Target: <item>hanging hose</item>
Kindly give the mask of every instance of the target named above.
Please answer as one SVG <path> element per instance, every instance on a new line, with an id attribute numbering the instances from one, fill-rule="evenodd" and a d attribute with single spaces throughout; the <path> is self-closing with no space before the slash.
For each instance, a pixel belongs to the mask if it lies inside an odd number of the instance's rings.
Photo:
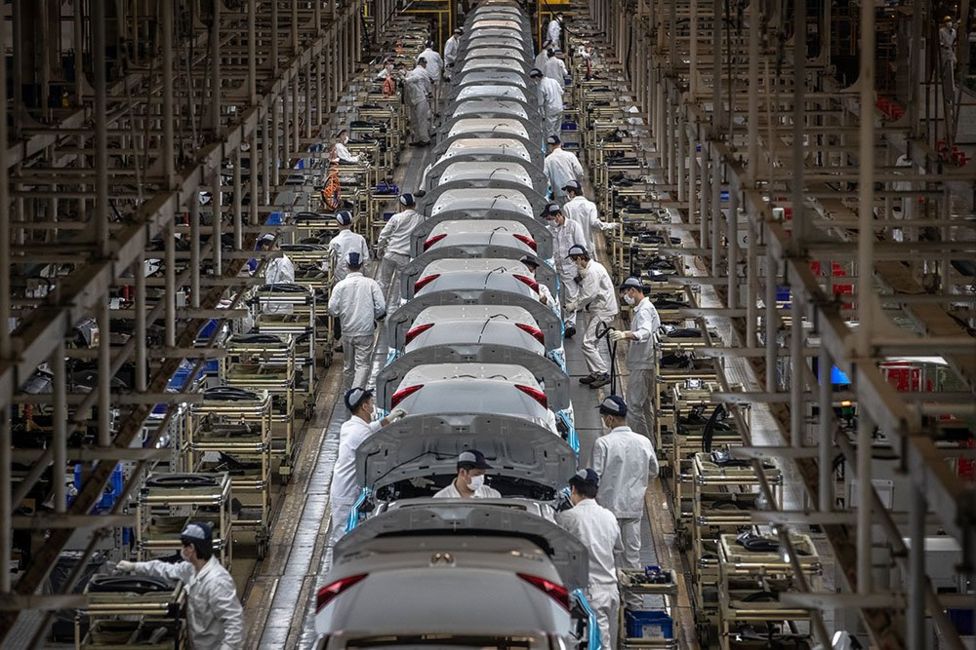
<path id="1" fill-rule="evenodd" d="M 607 343 L 607 347 L 610 359 L 610 394 L 618 395 L 617 386 L 616 352 L 617 342 L 610 341 L 609 333 L 616 329 L 607 323 L 602 322 L 597 326 L 596 333 L 596 340 L 598 341 L 605 338 Z"/>

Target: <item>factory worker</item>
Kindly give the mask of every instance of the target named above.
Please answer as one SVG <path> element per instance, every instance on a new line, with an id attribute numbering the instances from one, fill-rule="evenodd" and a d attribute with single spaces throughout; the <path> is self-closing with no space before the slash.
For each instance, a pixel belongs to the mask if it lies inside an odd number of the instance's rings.
<path id="1" fill-rule="evenodd" d="M 411 143 L 416 146 L 425 146 L 430 144 L 431 122 L 431 106 L 430 101 L 433 94 L 433 86 L 427 68 L 428 63 L 424 57 L 419 57 L 415 68 L 404 78 L 404 89 L 406 106 L 413 139 Z"/>
<path id="2" fill-rule="evenodd" d="M 543 75 L 542 71 L 534 67 L 530 72 L 530 77 L 538 82 L 538 103 L 545 119 L 544 136 L 558 136 L 560 132 L 564 107 L 563 101 L 564 85 Z"/>
<path id="3" fill-rule="evenodd" d="M 465 499 L 498 498 L 502 497 L 499 492 L 485 484 L 485 473 L 492 468 L 487 462 L 482 452 L 475 450 L 467 450 L 459 454 L 457 461 L 457 473 L 453 481 L 447 486 L 436 493 L 433 498 L 460 498 Z"/>
<path id="4" fill-rule="evenodd" d="M 546 138 L 547 147 L 549 152 L 544 161 L 544 172 L 548 179 L 552 195 L 561 205 L 565 203 L 568 197 L 564 189 L 571 180 L 582 181 L 584 170 L 577 156 L 563 149 L 561 145 L 561 139 L 556 135 L 551 135 Z"/>
<path id="5" fill-rule="evenodd" d="M 337 133 L 330 155 L 330 161 L 334 162 L 338 161 L 341 164 L 357 164 L 361 162 L 365 162 L 364 157 L 359 155 L 353 155 L 348 148 L 349 135 L 347 129 L 342 129 Z"/>
<path id="6" fill-rule="evenodd" d="M 358 386 L 345 391 L 344 402 L 351 415 L 349 419 L 341 425 L 339 436 L 339 449 L 333 472 L 330 491 L 330 502 L 332 519 L 330 545 L 334 545 L 344 534 L 350 514 L 362 488 L 356 482 L 356 451 L 365 439 L 380 429 L 406 416 L 406 411 L 401 408 L 394 408 L 385 418 L 374 420 L 374 406 L 373 391 Z"/>
<path id="7" fill-rule="evenodd" d="M 397 201 L 406 209 L 391 216 L 379 235 L 377 243 L 379 255 L 382 259 L 379 269 L 378 280 L 385 296 L 393 284 L 393 291 L 390 299 L 391 311 L 396 309 L 399 305 L 401 297 L 399 274 L 410 261 L 411 237 L 413 232 L 423 219 L 422 215 L 415 210 L 416 204 L 414 196 L 409 193 L 403 193 Z"/>
<path id="8" fill-rule="evenodd" d="M 282 252 L 279 256 L 269 259 L 264 268 L 264 280 L 267 285 L 286 284 L 293 284 L 295 280 L 295 268 L 293 262 Z M 266 232 L 258 241 L 258 250 L 269 252 L 280 252 L 280 246 L 277 242 L 275 235 Z M 291 313 L 293 309 L 291 304 L 280 304 L 264 303 L 261 310 L 267 314 Z"/>
<path id="9" fill-rule="evenodd" d="M 547 286 L 539 281 L 539 299 L 541 303 L 550 307 L 553 311 L 557 311 L 558 304 L 553 297 L 551 292 Z M 534 279 L 538 280 L 536 274 L 539 264 L 536 258 L 527 255 L 520 258 L 520 262 L 524 264 L 530 271 Z"/>
<path id="10" fill-rule="evenodd" d="M 552 45 L 552 47 L 556 48 L 560 47 L 562 41 L 561 40 L 563 20 L 562 13 L 558 13 L 552 17 L 547 27 L 547 39 Z"/>
<path id="11" fill-rule="evenodd" d="M 593 243 L 592 232 L 596 229 L 604 231 L 615 229 L 616 224 L 604 222 L 599 219 L 597 206 L 583 195 L 582 187 L 579 181 L 574 179 L 561 188 L 569 199 L 563 206 L 563 211 L 568 218 L 579 223 L 584 234 L 585 246 L 589 252 L 595 250 Z"/>
<path id="12" fill-rule="evenodd" d="M 431 81 L 433 100 L 433 108 L 436 113 L 440 95 L 440 88 L 441 78 L 444 67 L 443 61 L 440 55 L 433 48 L 433 41 L 427 41 L 425 50 L 419 55 L 427 61 L 426 71 Z"/>
<path id="13" fill-rule="evenodd" d="M 591 468 L 579 470 L 569 481 L 572 508 L 556 514 L 556 522 L 580 540 L 588 551 L 589 563 L 589 581 L 586 591 L 586 597 L 595 614 L 599 628 L 602 647 L 610 650 L 616 646 L 620 599 L 618 587 L 617 568 L 623 552 L 620 531 L 615 516 L 596 501 L 600 483 L 599 475 Z"/>
<path id="14" fill-rule="evenodd" d="M 653 446 L 648 438 L 633 431 L 626 423 L 628 408 L 623 399 L 616 395 L 609 395 L 598 407 L 602 423 L 608 432 L 595 441 L 593 449 L 593 468 L 598 473 L 601 483 L 597 501 L 615 515 L 620 531 L 623 549 L 622 562 L 623 568 L 640 570 L 641 524 L 644 512 L 644 500 L 649 478 L 657 477 L 659 470 L 659 465 Z M 641 609 L 642 598 L 637 596 L 625 604 L 631 609 Z"/>
<path id="15" fill-rule="evenodd" d="M 445 43 L 443 53 L 443 59 L 446 69 L 445 73 L 445 77 L 449 79 L 449 73 L 446 71 L 452 69 L 456 60 L 458 51 L 460 44 L 460 38 L 463 33 L 463 28 L 458 27 L 454 31 L 451 37 Z"/>
<path id="16" fill-rule="evenodd" d="M 543 42 L 543 43 L 533 62 L 533 67 L 540 70 L 544 69 L 545 64 L 549 57 L 549 51 L 552 46 L 548 40 Z"/>
<path id="17" fill-rule="evenodd" d="M 353 218 L 351 212 L 343 210 L 336 213 L 334 218 L 340 230 L 329 242 L 328 248 L 333 267 L 333 275 L 334 283 L 343 280 L 349 272 L 347 265 L 348 255 L 353 252 L 358 253 L 363 263 L 362 271 L 364 275 L 369 254 L 368 244 L 363 236 L 352 231 Z"/>
<path id="18" fill-rule="evenodd" d="M 651 440 L 655 440 L 654 391 L 658 390 L 656 379 L 656 351 L 657 333 L 661 326 L 661 320 L 656 308 L 646 295 L 647 290 L 638 278 L 630 277 L 619 288 L 623 301 L 632 307 L 631 329 L 627 331 L 615 330 L 609 333 L 610 341 L 615 342 L 626 340 L 630 342 L 626 359 L 629 372 L 626 388 L 626 396 L 629 403 L 628 422 L 633 430 Z"/>
<path id="19" fill-rule="evenodd" d="M 579 275 L 576 266 L 569 258 L 569 252 L 573 247 L 582 245 L 584 237 L 579 224 L 566 218 L 558 204 L 549 202 L 542 215 L 546 221 L 553 235 L 553 252 L 556 269 L 559 274 L 563 297 L 563 303 L 568 305 L 576 301 L 582 280 Z M 576 311 L 563 309 L 564 328 L 564 338 L 571 338 L 576 332 Z"/>
<path id="20" fill-rule="evenodd" d="M 565 85 L 565 77 L 568 76 L 568 70 L 563 59 L 564 55 L 561 50 L 556 49 L 554 50 L 550 49 L 548 57 L 542 69 L 544 74 L 548 77 L 554 80 L 561 85 Z"/>
<path id="21" fill-rule="evenodd" d="M 591 260 L 587 251 L 583 246 L 573 246 L 568 253 L 576 268 L 581 279 L 579 293 L 576 299 L 566 304 L 566 310 L 571 311 L 582 309 L 588 312 L 589 316 L 581 346 L 581 350 L 590 374 L 579 379 L 579 382 L 595 389 L 610 383 L 609 363 L 600 353 L 598 349 L 597 330 L 610 324 L 619 311 L 612 281 L 604 266 L 595 260 Z"/>
<path id="22" fill-rule="evenodd" d="M 210 524 L 206 522 L 189 522 L 180 535 L 182 562 L 170 563 L 157 560 L 145 562 L 120 561 L 116 567 L 122 571 L 169 579 L 178 579 L 184 584 L 187 594 L 187 612 L 189 639 L 194 650 L 238 650 L 244 648 L 243 613 L 233 578 L 213 554 L 213 542 Z"/>
<path id="23" fill-rule="evenodd" d="M 378 282 L 362 274 L 363 259 L 359 253 L 353 252 L 347 256 L 348 275 L 334 287 L 329 298 L 328 311 L 334 316 L 338 317 L 341 329 L 343 356 L 343 388 L 347 390 L 354 386 L 367 386 L 372 365 L 372 354 L 375 322 L 384 318 L 386 314 L 386 303 Z"/>

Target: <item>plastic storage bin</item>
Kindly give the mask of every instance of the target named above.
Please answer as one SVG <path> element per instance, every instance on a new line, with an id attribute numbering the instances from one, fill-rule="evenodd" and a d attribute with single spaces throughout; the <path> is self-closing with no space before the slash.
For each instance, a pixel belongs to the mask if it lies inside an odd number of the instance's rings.
<path id="1" fill-rule="evenodd" d="M 660 639 L 673 639 L 673 619 L 664 612 L 656 611 L 628 611 L 625 614 L 626 633 L 628 638 Z"/>

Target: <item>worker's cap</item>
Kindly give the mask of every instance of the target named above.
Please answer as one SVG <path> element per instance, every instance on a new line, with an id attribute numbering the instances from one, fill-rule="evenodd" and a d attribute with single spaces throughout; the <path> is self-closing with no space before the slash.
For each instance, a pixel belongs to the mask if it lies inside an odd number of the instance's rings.
<path id="1" fill-rule="evenodd" d="M 352 215 L 348 210 L 344 210 L 336 213 L 334 218 L 337 223 L 342 226 L 347 226 L 351 225 L 353 220 Z"/>
<path id="2" fill-rule="evenodd" d="M 944 23 L 945 22 L 951 22 L 952 20 L 951 16 L 947 15 L 943 18 Z"/>
<path id="3" fill-rule="evenodd" d="M 399 196 L 399 202 L 403 205 L 409 207 L 415 205 L 415 198 L 413 194 L 409 193 L 404 193 Z"/>
<path id="4" fill-rule="evenodd" d="M 567 257 L 570 258 L 583 257 L 590 258 L 587 250 L 583 245 L 576 244 L 569 248 Z"/>
<path id="5" fill-rule="evenodd" d="M 523 264 L 530 267 L 534 269 L 539 267 L 539 263 L 537 259 L 528 255 L 524 255 L 526 256 L 521 257 L 519 261 Z"/>
<path id="6" fill-rule="evenodd" d="M 532 68 L 529 73 L 530 78 L 540 78 L 543 76 L 543 72 L 540 69 L 536 68 Z"/>
<path id="7" fill-rule="evenodd" d="M 609 395 L 598 405 L 599 413 L 605 415 L 611 415 L 619 417 L 625 417 L 627 414 L 627 406 L 624 400 L 619 395 Z"/>
<path id="8" fill-rule="evenodd" d="M 466 466 L 471 468 L 487 470 L 492 468 L 487 462 L 483 453 L 477 450 L 472 449 L 461 452 L 458 457 L 457 464 L 460 466 Z"/>
<path id="9" fill-rule="evenodd" d="M 582 484 L 591 485 L 595 487 L 599 487 L 599 476 L 595 470 L 591 468 L 584 468 L 576 472 L 569 480 L 569 485 L 578 484 Z"/>
<path id="10" fill-rule="evenodd" d="M 212 532 L 209 524 L 202 522 L 189 522 L 180 535 L 181 542 L 185 544 L 190 543 L 202 543 L 208 546 L 212 541 Z"/>
<path id="11" fill-rule="evenodd" d="M 561 141 L 559 137 L 555 135 L 549 135 L 546 140 L 547 144 L 553 145 L 557 145 L 561 143 Z"/>
<path id="12" fill-rule="evenodd" d="M 260 244 L 266 242 L 273 242 L 276 238 L 275 234 L 271 233 L 264 233 L 259 237 L 258 242 Z"/>
<path id="13" fill-rule="evenodd" d="M 460 35 L 464 33 L 464 32 L 463 28 L 459 27 L 457 27 L 454 31 L 453 33 L 456 34 Z"/>
<path id="14" fill-rule="evenodd" d="M 358 268 L 362 266 L 362 257 L 360 253 L 356 252 L 350 252 L 347 257 L 347 263 L 350 268 Z"/>
<path id="15" fill-rule="evenodd" d="M 576 179 L 568 181 L 566 185 L 562 187 L 562 191 L 572 190 L 576 192 L 581 192 L 582 188 L 581 184 Z"/>
<path id="16" fill-rule="evenodd" d="M 619 286 L 619 290 L 622 291 L 629 289 L 636 289 L 643 292 L 644 290 L 644 286 L 640 279 L 636 277 L 630 276 Z"/>
<path id="17" fill-rule="evenodd" d="M 562 212 L 561 208 L 558 203 L 550 202 L 545 205 L 541 216 L 544 218 L 554 217 L 556 215 Z"/>
<path id="18" fill-rule="evenodd" d="M 373 391 L 369 389 L 365 389 L 361 387 L 353 387 L 346 392 L 344 396 L 344 401 L 346 406 L 349 411 L 354 411 L 365 401 L 373 396 Z"/>
<path id="19" fill-rule="evenodd" d="M 418 64 L 425 65 L 427 64 L 427 61 L 425 57 L 421 56 L 422 57 L 418 57 L 417 62 Z"/>

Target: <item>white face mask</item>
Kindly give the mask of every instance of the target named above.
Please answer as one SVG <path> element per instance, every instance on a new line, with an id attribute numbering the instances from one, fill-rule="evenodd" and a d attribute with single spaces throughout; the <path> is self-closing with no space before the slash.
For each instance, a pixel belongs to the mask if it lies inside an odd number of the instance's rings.
<path id="1" fill-rule="evenodd" d="M 485 480 L 485 475 L 476 475 L 470 477 L 468 484 L 469 489 L 474 492 L 483 487 Z"/>
<path id="2" fill-rule="evenodd" d="M 630 294 L 628 293 L 623 296 L 624 301 L 626 304 L 631 306 L 635 304 L 636 302 L 635 298 Z"/>

